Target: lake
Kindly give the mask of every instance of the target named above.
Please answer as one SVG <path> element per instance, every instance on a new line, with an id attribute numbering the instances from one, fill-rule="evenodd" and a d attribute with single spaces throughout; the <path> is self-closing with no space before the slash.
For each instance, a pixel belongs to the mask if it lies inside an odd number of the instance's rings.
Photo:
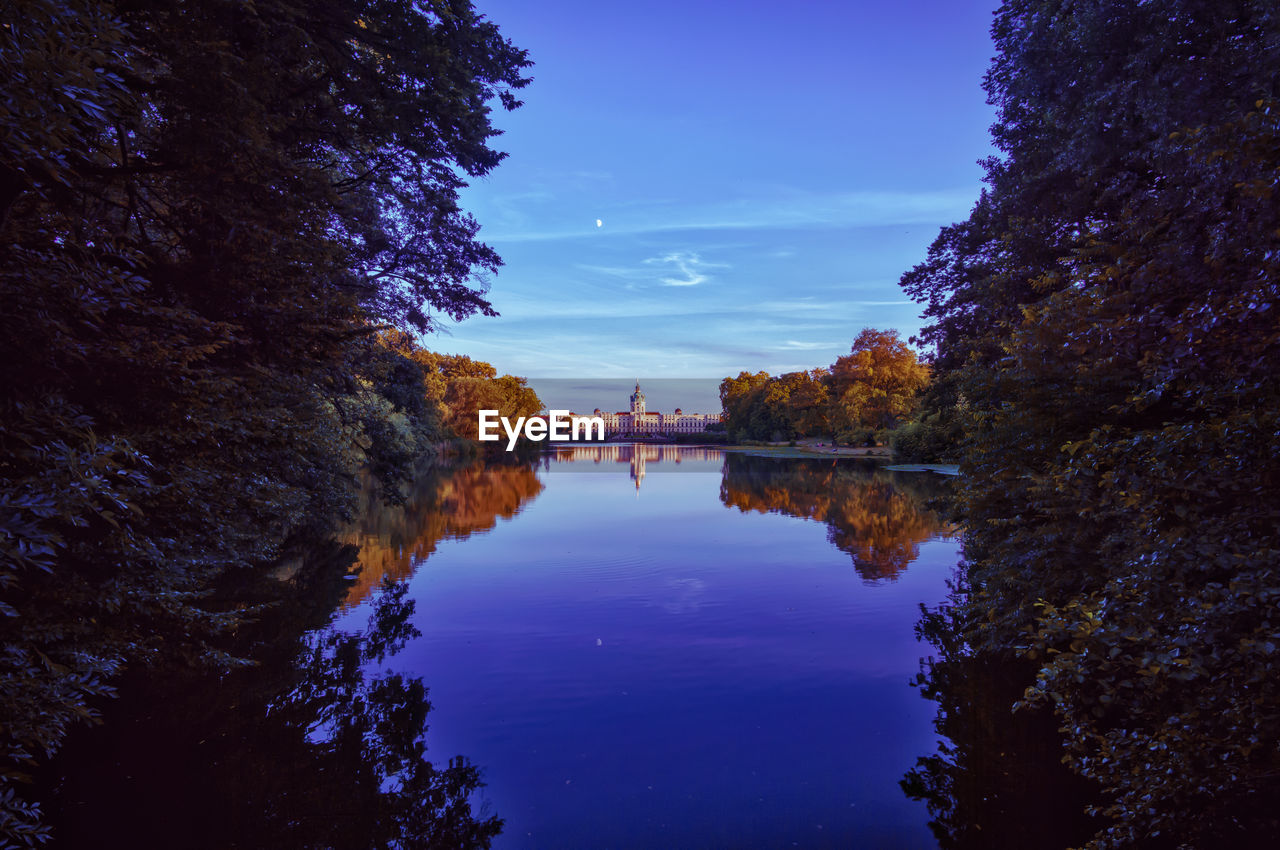
<path id="1" fill-rule="evenodd" d="M 773 459 L 704 448 L 640 445 L 562 448 L 535 470 L 524 467 L 475 468 L 446 486 L 434 516 L 419 517 L 420 528 L 392 543 L 384 526 L 360 539 L 366 570 L 337 623 L 352 629 L 368 618 L 369 600 L 383 572 L 408 583 L 420 635 L 387 665 L 423 677 L 434 705 L 428 742 L 435 757 L 465 754 L 484 770 L 485 796 L 506 824 L 494 847 L 851 846 L 933 847 L 925 805 L 907 799 L 897 784 L 919 756 L 934 749 L 933 706 L 908 684 L 929 648 L 913 635 L 921 604 L 940 603 L 957 559 L 957 541 L 923 500 L 945 485 L 926 474 L 885 472 L 857 461 Z"/>
<path id="2" fill-rule="evenodd" d="M 326 602 L 265 634 L 258 668 L 229 675 L 132 685 L 109 707 L 104 728 L 80 734 L 58 761 L 56 791 L 46 798 L 63 847 L 119 833 L 142 845 L 181 828 L 185 846 L 384 846 L 429 799 L 439 846 L 464 846 L 503 819 L 493 847 L 937 847 L 926 804 L 907 797 L 899 783 L 919 758 L 937 751 L 936 706 L 910 684 L 932 647 L 916 639 L 920 608 L 943 602 L 958 556 L 958 536 L 927 503 L 945 494 L 951 482 L 930 473 L 890 472 L 866 460 L 774 457 L 708 447 L 610 445 L 558 448 L 534 463 L 436 468 L 415 483 L 404 506 L 387 506 L 368 489 L 361 519 L 344 537 L 360 571 L 346 581 L 338 570 Z"/>

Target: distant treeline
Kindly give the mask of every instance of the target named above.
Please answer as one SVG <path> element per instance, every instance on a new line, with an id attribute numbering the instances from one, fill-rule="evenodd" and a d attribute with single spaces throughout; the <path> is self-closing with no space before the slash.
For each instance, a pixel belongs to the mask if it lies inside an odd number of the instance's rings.
<path id="1" fill-rule="evenodd" d="M 478 440 L 478 412 L 483 409 L 498 410 L 500 415 L 512 418 L 533 416 L 543 409 L 543 404 L 525 378 L 508 375 L 498 375 L 495 366 L 463 355 L 450 355 L 429 351 L 417 343 L 412 336 L 402 331 L 388 330 L 378 338 L 386 346 L 416 366 L 422 375 L 420 381 L 406 388 L 406 392 L 425 401 L 439 416 L 448 437 L 474 441 Z"/>
<path id="2" fill-rule="evenodd" d="M 830 436 L 840 443 L 859 444 L 870 441 L 909 418 L 916 408 L 919 395 L 929 382 L 929 369 L 893 330 L 864 329 L 854 341 L 850 354 L 838 358 L 831 367 L 771 376 L 764 372 L 744 373 L 722 380 L 720 394 L 725 424 L 731 440 L 783 441 L 809 437 Z"/>

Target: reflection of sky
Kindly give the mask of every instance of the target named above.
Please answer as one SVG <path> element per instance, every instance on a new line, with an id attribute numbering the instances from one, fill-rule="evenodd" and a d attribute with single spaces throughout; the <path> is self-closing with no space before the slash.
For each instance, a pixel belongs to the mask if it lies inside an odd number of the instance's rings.
<path id="1" fill-rule="evenodd" d="M 986 131 L 994 116 L 979 85 L 992 49 L 987 33 L 994 0 L 925 0 L 807 4 L 794 8 L 749 0 L 726 6 L 710 0 L 668 0 L 639 4 L 552 0 L 486 0 L 478 5 L 535 62 L 523 109 L 495 115 L 509 159 L 462 197 L 507 265 L 494 277 L 491 297 L 502 318 L 467 320 L 430 346 L 480 357 L 515 375 L 565 377 L 584 373 L 607 377 L 727 375 L 742 370 L 780 372 L 830 364 L 863 326 L 896 327 L 908 335 L 918 327 L 918 310 L 895 285 L 900 275 L 923 258 L 939 227 L 965 216 L 980 190 L 978 159 L 991 153 Z"/>
<path id="2" fill-rule="evenodd" d="M 672 413 L 679 407 L 686 413 L 721 413 L 719 385 L 724 376 L 703 378 L 655 378 L 643 376 L 608 378 L 547 378 L 530 375 L 529 384 L 535 391 L 547 409 L 567 409 L 579 413 L 590 414 L 596 407 L 605 412 L 629 411 L 630 399 L 637 380 L 646 396 L 647 412 Z"/>
<path id="3" fill-rule="evenodd" d="M 825 525 L 777 514 L 745 513 L 722 506 L 718 472 L 648 476 L 637 499 L 625 463 L 609 463 L 614 474 L 557 474 L 566 464 L 553 464 L 540 475 L 547 487 L 512 520 L 467 541 L 443 541 L 410 580 L 422 635 L 391 663 L 425 677 L 435 709 L 428 741 L 432 759 L 464 754 L 483 766 L 494 811 L 508 822 L 496 848 L 564 846 L 791 846 L 932 846 L 924 806 L 905 799 L 896 783 L 918 756 L 934 750 L 933 707 L 907 684 L 927 650 L 913 638 L 918 603 L 937 604 L 956 558 L 956 543 L 934 539 L 896 582 L 868 585 L 827 538 Z"/>

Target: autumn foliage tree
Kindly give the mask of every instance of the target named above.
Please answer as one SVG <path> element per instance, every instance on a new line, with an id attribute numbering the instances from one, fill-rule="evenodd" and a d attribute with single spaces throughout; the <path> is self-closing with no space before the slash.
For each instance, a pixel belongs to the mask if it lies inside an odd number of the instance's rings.
<path id="1" fill-rule="evenodd" d="M 513 422 L 518 418 L 534 416 L 544 408 L 533 389 L 527 386 L 525 379 L 509 375 L 491 378 L 459 378 L 449 383 L 445 399 L 445 405 L 449 412 L 449 425 L 458 436 L 471 440 L 478 440 L 479 410 L 497 410 L 500 417 L 506 417 Z"/>
<path id="2" fill-rule="evenodd" d="M 877 430 L 894 427 L 914 411 L 919 393 L 928 384 L 929 370 L 893 330 L 864 329 L 855 340 L 850 354 L 840 357 L 832 367 L 787 373 L 774 377 L 762 372 L 753 374 L 745 372 L 721 382 L 720 392 L 724 417 L 729 433 L 737 439 L 777 440 L 835 434 L 845 442 L 861 442 Z"/>
<path id="3" fill-rule="evenodd" d="M 928 383 L 928 369 L 895 331 L 866 328 L 859 333 L 852 346 L 850 354 L 838 358 L 831 368 L 830 381 L 832 404 L 832 419 L 838 431 L 860 426 L 876 429 L 890 428 L 914 410 L 918 394 Z"/>
<path id="4" fill-rule="evenodd" d="M 736 377 L 727 377 L 722 380 L 719 389 L 723 419 L 731 439 L 742 439 L 749 422 L 758 395 L 757 391 L 770 381 L 770 377 L 767 372 L 750 373 L 743 371 Z"/>
<path id="5" fill-rule="evenodd" d="M 478 412 L 483 409 L 498 410 L 500 415 L 512 419 L 535 415 L 543 409 L 543 404 L 525 378 L 506 374 L 499 376 L 494 365 L 463 355 L 444 354 L 426 350 L 412 335 L 392 328 L 379 336 L 382 341 L 414 365 L 416 378 L 411 393 L 424 405 L 439 413 L 442 426 L 449 437 L 470 440 L 478 440 Z"/>

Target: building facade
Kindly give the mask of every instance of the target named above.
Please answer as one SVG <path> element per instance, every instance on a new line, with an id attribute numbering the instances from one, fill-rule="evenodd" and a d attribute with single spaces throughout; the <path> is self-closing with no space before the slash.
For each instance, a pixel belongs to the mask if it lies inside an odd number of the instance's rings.
<path id="1" fill-rule="evenodd" d="M 704 413 L 686 414 L 678 407 L 671 414 L 647 410 L 645 396 L 638 382 L 630 398 L 630 409 L 625 411 L 603 412 L 598 408 L 590 415 L 600 417 L 604 422 L 606 438 L 629 436 L 653 436 L 676 437 L 682 434 L 703 433 L 709 425 L 721 422 L 721 413 Z"/>

